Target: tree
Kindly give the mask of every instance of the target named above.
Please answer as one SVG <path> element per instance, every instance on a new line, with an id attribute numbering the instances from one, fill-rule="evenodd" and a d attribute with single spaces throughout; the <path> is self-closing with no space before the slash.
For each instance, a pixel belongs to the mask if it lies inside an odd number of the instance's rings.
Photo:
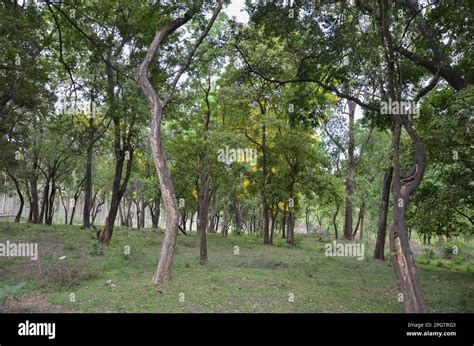
<path id="1" fill-rule="evenodd" d="M 153 278 L 152 282 L 156 284 L 169 282 L 171 278 L 173 255 L 177 237 L 178 217 L 178 208 L 172 180 L 167 166 L 165 154 L 162 146 L 161 131 L 161 122 L 164 109 L 169 103 L 174 92 L 179 79 L 189 65 L 197 49 L 202 42 L 212 26 L 223 5 L 223 1 L 220 1 L 213 14 L 207 26 L 194 44 L 186 58 L 184 63 L 174 78 L 164 98 L 160 98 L 150 82 L 147 75 L 149 66 L 156 54 L 158 49 L 165 38 L 192 19 L 200 9 L 203 1 L 199 1 L 185 13 L 183 17 L 173 20 L 168 24 L 158 29 L 143 61 L 138 70 L 138 83 L 149 105 L 152 116 L 151 125 L 151 134 L 150 141 L 156 170 L 159 178 L 166 216 L 166 228 L 159 262 L 157 270 Z"/>

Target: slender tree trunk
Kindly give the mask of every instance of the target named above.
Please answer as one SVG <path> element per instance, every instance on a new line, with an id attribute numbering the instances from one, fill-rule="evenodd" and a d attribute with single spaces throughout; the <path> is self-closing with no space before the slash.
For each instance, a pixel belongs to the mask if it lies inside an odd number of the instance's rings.
<path id="1" fill-rule="evenodd" d="M 242 209 L 240 201 L 236 200 L 235 203 L 235 213 L 236 231 L 239 233 L 241 233 L 243 228 L 242 227 Z"/>
<path id="2" fill-rule="evenodd" d="M 339 202 L 336 202 L 336 210 L 333 216 L 332 220 L 335 233 L 335 238 L 336 240 L 340 238 L 338 236 L 337 221 L 337 217 L 339 213 L 340 206 Z"/>
<path id="3" fill-rule="evenodd" d="M 278 215 L 278 208 L 277 210 L 278 205 L 277 204 L 272 213 L 271 223 L 270 240 L 270 244 L 273 245 L 273 239 L 275 231 L 276 224 L 276 220 Z"/>
<path id="4" fill-rule="evenodd" d="M 147 204 L 143 201 L 142 200 L 141 205 L 140 216 L 141 214 L 140 221 L 140 226 L 141 228 L 145 228 L 146 218 L 146 208 Z"/>
<path id="5" fill-rule="evenodd" d="M 346 198 L 344 222 L 344 238 L 349 240 L 353 240 L 353 206 L 354 184 L 355 167 L 356 165 L 354 155 L 355 142 L 354 135 L 355 128 L 354 126 L 355 112 L 356 104 L 352 101 L 348 101 L 349 114 L 349 132 L 348 155 L 348 164 L 346 180 Z"/>
<path id="6" fill-rule="evenodd" d="M 226 236 L 228 235 L 229 221 L 229 209 L 227 203 L 228 202 L 224 202 L 223 220 L 221 228 L 221 234 L 222 236 Z"/>
<path id="7" fill-rule="evenodd" d="M 365 206 L 364 204 L 363 209 L 361 212 L 360 227 L 360 238 L 358 238 L 362 241 L 364 237 L 364 228 L 365 210 Z"/>
<path id="8" fill-rule="evenodd" d="M 152 227 L 154 228 L 158 228 L 159 222 L 160 212 L 161 204 L 160 206 L 161 200 L 161 195 L 160 195 L 156 197 L 154 201 L 153 206 L 150 206 L 150 210 L 152 218 Z"/>
<path id="9" fill-rule="evenodd" d="M 40 223 L 39 214 L 38 190 L 37 184 L 38 178 L 38 159 L 35 153 L 33 159 L 33 168 L 32 173 L 30 176 L 30 194 L 31 198 L 30 207 L 31 217 L 28 221 L 34 224 Z"/>
<path id="10" fill-rule="evenodd" d="M 393 170 L 393 166 L 390 166 L 384 174 L 382 192 L 379 208 L 378 228 L 375 248 L 374 253 L 374 259 L 385 260 L 384 253 L 387 224 L 388 210 L 389 206 L 390 188 L 392 180 Z"/>
<path id="11" fill-rule="evenodd" d="M 90 116 L 89 121 L 88 136 L 86 152 L 85 178 L 84 185 L 84 194 L 83 217 L 83 227 L 87 228 L 91 228 L 90 216 L 91 212 L 92 196 L 92 162 L 93 156 L 94 134 L 94 129 L 93 131 L 94 124 L 94 120 Z"/>
<path id="12" fill-rule="evenodd" d="M 200 265 L 206 265 L 208 260 L 207 255 L 207 227 L 208 223 L 209 203 L 209 175 L 207 172 L 207 163 L 205 149 L 203 149 L 200 154 L 200 170 L 199 185 L 200 187 L 198 199 L 199 198 L 198 208 L 199 206 L 198 217 L 198 231 L 200 246 Z"/>
<path id="13" fill-rule="evenodd" d="M 16 216 L 15 217 L 15 222 L 18 223 L 20 222 L 21 217 L 24 206 L 24 199 L 21 189 L 19 181 L 7 170 L 7 173 L 14 183 L 16 191 L 20 200 L 20 205 Z"/>
<path id="14" fill-rule="evenodd" d="M 269 216 L 269 210 L 267 198 L 267 143 L 266 145 L 267 137 L 267 132 L 265 123 L 262 128 L 262 143 L 261 147 L 262 151 L 262 189 L 261 193 L 262 213 L 262 219 L 263 227 L 262 227 L 264 238 L 264 244 L 270 244 Z"/>
<path id="15" fill-rule="evenodd" d="M 282 226 L 281 224 L 282 238 L 285 239 L 286 239 L 286 232 L 287 216 L 287 204 L 285 201 L 284 206 L 284 208 L 282 218 Z"/>
<path id="16" fill-rule="evenodd" d="M 310 233 L 309 226 L 309 217 L 310 209 L 308 205 L 307 205 L 305 209 L 305 219 L 306 229 L 306 233 L 308 234 Z"/>
<path id="17" fill-rule="evenodd" d="M 294 228 L 295 222 L 294 217 L 294 213 L 291 209 L 288 213 L 287 222 L 287 235 L 286 242 L 291 245 L 294 245 Z"/>
<path id="18" fill-rule="evenodd" d="M 48 173 L 46 177 L 46 181 L 43 190 L 43 194 L 42 198 L 41 203 L 39 218 L 39 223 L 43 223 L 45 219 L 45 215 L 49 214 L 48 213 L 48 206 L 49 208 L 48 200 L 50 192 L 50 182 L 51 176 L 48 168 Z"/>
<path id="19" fill-rule="evenodd" d="M 100 243 L 108 246 L 112 237 L 114 225 L 121 200 L 125 192 L 129 177 L 130 177 L 132 160 L 133 156 L 133 151 L 130 147 L 130 143 L 129 143 L 131 134 L 128 135 L 128 139 L 123 148 L 121 148 L 120 131 L 120 119 L 115 115 L 113 119 L 115 130 L 115 146 L 116 158 L 114 179 L 112 189 L 112 197 L 109 211 L 102 234 L 99 239 Z M 122 183 L 122 176 L 124 163 L 126 160 L 126 169 L 125 176 Z M 129 159 L 125 160 L 127 150 L 129 153 Z"/>
<path id="20" fill-rule="evenodd" d="M 155 166 L 160 183 L 166 217 L 166 228 L 161 250 L 159 263 L 152 282 L 156 284 L 169 282 L 171 278 L 174 251 L 177 239 L 178 221 L 178 207 L 174 188 L 162 144 L 161 129 L 161 122 L 164 108 L 172 96 L 178 80 L 190 62 L 195 52 L 202 41 L 209 31 L 222 7 L 222 1 L 220 1 L 209 23 L 203 33 L 196 42 L 185 62 L 187 62 L 174 78 L 173 83 L 164 100 L 160 99 L 150 82 L 147 75 L 149 66 L 155 57 L 157 51 L 164 39 L 170 34 L 189 21 L 202 6 L 202 1 L 198 1 L 184 16 L 174 20 L 173 21 L 157 30 L 143 62 L 138 69 L 138 83 L 148 103 L 151 113 L 151 133 L 150 142 Z"/>
<path id="21" fill-rule="evenodd" d="M 56 180 L 55 176 L 56 172 L 53 170 L 52 174 L 51 183 L 51 190 L 49 196 L 48 196 L 46 212 L 45 223 L 48 225 L 52 225 L 54 213 L 54 204 L 56 193 L 57 188 L 56 184 Z"/>
<path id="22" fill-rule="evenodd" d="M 365 203 L 366 202 L 362 201 L 359 211 L 358 220 L 353 233 L 352 238 L 354 240 L 359 229 L 359 225 L 360 227 L 363 223 L 363 221 L 365 210 Z"/>

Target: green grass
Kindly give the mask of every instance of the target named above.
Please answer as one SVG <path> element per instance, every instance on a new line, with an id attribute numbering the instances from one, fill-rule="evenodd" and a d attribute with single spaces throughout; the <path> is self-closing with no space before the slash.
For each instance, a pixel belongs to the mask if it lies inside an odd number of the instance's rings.
<path id="1" fill-rule="evenodd" d="M 87 312 L 403 312 L 401 304 L 397 302 L 397 288 L 390 261 L 383 262 L 372 259 L 373 249 L 366 247 L 366 259 L 361 261 L 354 258 L 324 257 L 324 244 L 315 237 L 301 236 L 296 247 L 290 247 L 277 237 L 275 246 L 264 246 L 260 237 L 244 235 L 225 238 L 211 233 L 208 239 L 209 265 L 199 266 L 198 255 L 199 251 L 197 235 L 179 236 L 174 263 L 172 284 L 156 286 L 150 283 L 158 261 L 162 235 L 154 235 L 150 229 L 139 230 L 116 227 L 110 247 L 102 248 L 92 239 L 93 233 L 75 226 L 53 226 L 0 223 L 0 241 L 35 242 L 39 244 L 39 261 L 22 258 L 0 258 L 0 286 L 27 282 L 18 297 L 41 296 L 53 306 L 61 306 L 70 311 Z M 437 265 L 438 260 L 427 261 L 419 258 L 418 271 L 429 312 L 474 312 L 474 278 L 472 260 L 456 265 L 449 261 L 444 265 Z M 131 256 L 124 255 L 124 246 L 131 246 Z M 35 307 L 30 306 L 14 310 L 39 311 Z M 74 293 L 77 301 L 69 302 L 69 293 Z M 234 255 L 234 246 L 239 246 L 240 255 Z M 116 288 L 111 288 L 106 281 L 111 279 Z M 289 301 L 290 294 L 294 294 L 294 302 Z M 184 294 L 184 302 L 180 301 L 180 293 Z"/>

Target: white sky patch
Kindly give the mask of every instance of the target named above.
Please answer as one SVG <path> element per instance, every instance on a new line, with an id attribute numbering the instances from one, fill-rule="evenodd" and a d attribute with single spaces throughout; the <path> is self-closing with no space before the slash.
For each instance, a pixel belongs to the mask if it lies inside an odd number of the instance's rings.
<path id="1" fill-rule="evenodd" d="M 245 10 L 245 0 L 232 0 L 230 4 L 224 9 L 224 12 L 230 17 L 235 17 L 239 23 L 247 23 L 249 19 L 249 15 L 248 14 Z"/>

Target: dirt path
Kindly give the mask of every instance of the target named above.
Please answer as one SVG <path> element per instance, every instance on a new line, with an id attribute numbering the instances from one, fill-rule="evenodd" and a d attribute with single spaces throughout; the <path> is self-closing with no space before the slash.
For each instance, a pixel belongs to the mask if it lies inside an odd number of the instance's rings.
<path id="1" fill-rule="evenodd" d="M 19 312 L 44 313 L 70 313 L 75 312 L 59 305 L 54 305 L 49 302 L 44 296 L 40 295 L 27 295 L 29 296 L 24 296 L 17 299 L 13 299 L 9 298 L 4 306 L 4 312 L 10 313 Z"/>

